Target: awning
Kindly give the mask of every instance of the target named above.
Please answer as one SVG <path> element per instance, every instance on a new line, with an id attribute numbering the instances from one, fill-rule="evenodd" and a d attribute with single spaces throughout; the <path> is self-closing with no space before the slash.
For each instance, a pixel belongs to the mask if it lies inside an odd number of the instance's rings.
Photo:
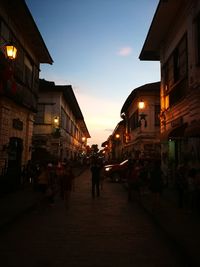
<path id="1" fill-rule="evenodd" d="M 172 139 L 176 140 L 183 139 L 185 135 L 184 134 L 185 130 L 187 126 L 187 123 L 185 123 L 180 126 L 166 131 L 160 134 L 160 140 L 162 141 L 166 141 L 170 139 Z"/>
<path id="2" fill-rule="evenodd" d="M 191 124 L 186 128 L 184 135 L 186 136 L 184 137 L 200 137 L 200 123 L 196 122 Z"/>

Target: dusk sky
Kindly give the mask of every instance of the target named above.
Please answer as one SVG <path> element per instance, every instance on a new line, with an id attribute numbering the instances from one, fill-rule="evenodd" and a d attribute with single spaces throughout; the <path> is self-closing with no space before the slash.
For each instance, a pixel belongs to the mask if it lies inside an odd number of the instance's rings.
<path id="1" fill-rule="evenodd" d="M 71 84 L 83 115 L 91 137 L 88 141 L 89 145 L 96 144 L 101 148 L 101 144 L 105 141 L 113 131 L 120 120 L 120 111 L 126 99 L 133 89 L 148 83 L 160 81 L 160 67 L 159 62 L 143 61 L 139 61 L 139 56 L 151 23 L 154 14 L 158 4 L 159 0 L 50 0 L 25 0 L 28 6 L 54 62 L 53 65 L 41 64 L 41 70 L 40 77 L 49 81 L 53 81 L 58 85 L 67 85 Z"/>

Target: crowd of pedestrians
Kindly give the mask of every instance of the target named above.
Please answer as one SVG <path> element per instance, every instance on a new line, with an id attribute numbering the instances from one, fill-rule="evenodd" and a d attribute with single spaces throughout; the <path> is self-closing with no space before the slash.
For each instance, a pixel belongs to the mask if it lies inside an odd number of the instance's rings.
<path id="1" fill-rule="evenodd" d="M 158 208 L 160 204 L 160 197 L 164 187 L 164 183 L 160 166 L 160 162 L 158 161 L 151 161 L 133 160 L 129 160 L 128 166 L 126 174 L 127 178 L 128 192 L 128 199 L 129 201 L 134 200 L 132 199 L 136 197 L 140 200 L 141 196 L 150 191 L 152 192 L 153 200 L 153 208 Z"/>
<path id="2" fill-rule="evenodd" d="M 160 208 L 160 202 L 161 196 L 166 187 L 168 187 L 168 179 L 166 178 L 166 174 L 162 169 L 160 160 L 137 160 L 129 159 L 127 167 L 123 174 L 126 180 L 128 196 L 128 201 L 133 201 L 136 197 L 139 201 L 143 195 L 151 193 L 152 197 L 152 209 L 156 210 Z M 55 163 L 51 162 L 47 164 L 38 164 L 32 165 L 29 163 L 24 174 L 24 180 L 31 182 L 34 186 L 35 190 L 39 191 L 45 194 L 50 205 L 54 205 L 54 198 L 57 192 L 60 195 L 67 207 L 69 201 L 71 192 L 75 190 L 75 178 L 71 162 L 68 161 L 60 162 L 59 161 Z M 200 170 L 189 166 L 189 165 L 186 161 L 185 163 L 178 165 L 174 173 L 173 182 L 171 185 L 175 190 L 177 198 L 177 204 L 179 208 L 186 208 L 191 211 L 196 210 L 200 212 Z M 104 174 L 104 168 L 103 161 L 97 156 L 95 156 L 90 158 L 90 164 L 87 164 L 91 172 L 91 194 L 93 198 L 100 196 L 100 193 L 103 188 Z"/>
<path id="3" fill-rule="evenodd" d="M 63 162 L 59 161 L 55 162 L 33 164 L 30 162 L 26 167 L 23 174 L 25 180 L 33 185 L 35 191 L 38 191 L 44 194 L 48 201 L 49 205 L 54 206 L 55 196 L 58 193 L 67 207 L 70 197 L 70 192 L 75 189 L 74 179 L 75 177 L 73 172 L 72 163 L 69 161 L 64 160 Z"/>
<path id="4" fill-rule="evenodd" d="M 152 195 L 152 209 L 159 209 L 160 205 L 160 199 L 163 192 L 168 186 L 168 179 L 166 178 L 166 174 L 162 171 L 161 164 L 160 160 L 129 160 L 128 169 L 127 167 L 126 177 L 128 188 L 128 200 L 130 201 L 135 198 L 141 199 L 142 195 L 150 192 Z M 200 170 L 191 166 L 186 162 L 183 164 L 178 165 L 174 174 L 171 185 L 171 189 L 176 192 L 177 200 L 177 204 L 179 208 L 186 208 L 191 211 L 195 210 L 200 212 Z"/>
<path id="5" fill-rule="evenodd" d="M 177 190 L 178 196 L 178 204 L 180 208 L 187 208 L 189 212 L 190 211 L 196 210 L 200 213 L 200 170 L 196 168 L 192 167 L 186 162 L 182 163 L 183 164 L 178 165 L 176 170 L 175 177 L 176 177 L 175 182 L 175 186 Z"/>

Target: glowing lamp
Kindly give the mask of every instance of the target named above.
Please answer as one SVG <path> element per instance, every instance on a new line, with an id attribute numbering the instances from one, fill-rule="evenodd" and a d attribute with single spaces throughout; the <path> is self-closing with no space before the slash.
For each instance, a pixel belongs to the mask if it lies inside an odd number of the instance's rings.
<path id="1" fill-rule="evenodd" d="M 143 100 L 140 100 L 138 104 L 138 108 L 140 109 L 144 109 L 145 108 L 145 104 Z"/>
<path id="2" fill-rule="evenodd" d="M 7 57 L 11 60 L 14 60 L 16 58 L 17 54 L 17 48 L 12 44 L 7 44 L 5 48 L 6 48 L 6 53 Z"/>
<path id="3" fill-rule="evenodd" d="M 59 125 L 59 117 L 55 116 L 53 120 L 54 126 L 55 127 L 57 128 Z"/>
<path id="4" fill-rule="evenodd" d="M 117 134 L 114 136 L 118 139 L 121 137 L 119 136 L 121 135 Z"/>

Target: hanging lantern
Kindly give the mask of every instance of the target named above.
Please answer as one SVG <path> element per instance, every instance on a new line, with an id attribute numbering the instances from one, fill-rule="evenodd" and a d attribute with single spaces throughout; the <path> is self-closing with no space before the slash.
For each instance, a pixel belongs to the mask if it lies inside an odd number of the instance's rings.
<path id="1" fill-rule="evenodd" d="M 138 107 L 140 110 L 145 108 L 145 104 L 143 100 L 140 100 L 138 103 Z"/>
<path id="2" fill-rule="evenodd" d="M 17 48 L 12 44 L 8 44 L 4 47 L 6 48 L 6 53 L 7 57 L 11 60 L 14 60 L 16 58 L 17 54 Z"/>
<path id="3" fill-rule="evenodd" d="M 121 135 L 117 134 L 115 135 L 116 139 L 119 139 L 121 137 L 119 136 Z"/>

